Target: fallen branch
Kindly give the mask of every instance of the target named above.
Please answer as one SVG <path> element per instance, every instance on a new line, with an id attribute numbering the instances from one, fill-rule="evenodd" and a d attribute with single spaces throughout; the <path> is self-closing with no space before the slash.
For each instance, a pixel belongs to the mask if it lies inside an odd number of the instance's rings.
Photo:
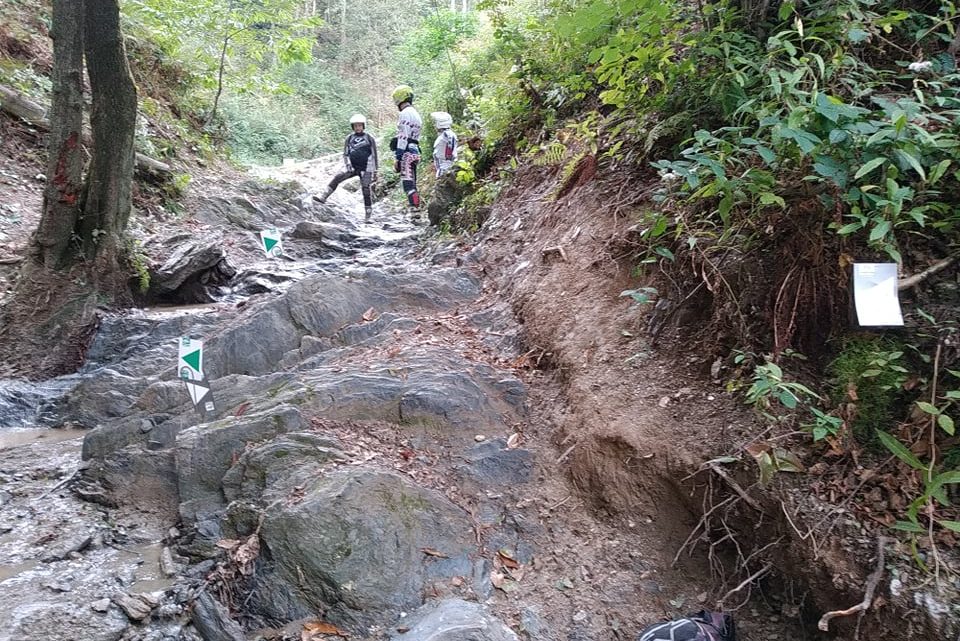
<path id="1" fill-rule="evenodd" d="M 574 443 L 557 459 L 556 463 L 559 464 L 563 462 L 567 458 L 577 445 L 579 443 Z"/>
<path id="2" fill-rule="evenodd" d="M 852 607 L 845 610 L 830 611 L 824 614 L 818 622 L 818 629 L 822 631 L 829 631 L 829 621 L 835 618 L 849 616 L 855 613 L 861 613 L 860 617 L 869 609 L 872 604 L 875 591 L 883 574 L 885 559 L 884 545 L 888 539 L 882 536 L 878 538 L 877 549 L 877 563 L 875 569 L 868 578 L 865 593 L 862 602 Z"/>
<path id="3" fill-rule="evenodd" d="M 719 603 L 723 604 L 729 597 L 738 592 L 748 585 L 768 572 L 773 567 L 773 563 L 767 563 L 765 566 L 742 581 L 738 586 L 726 593 Z"/>
<path id="4" fill-rule="evenodd" d="M 764 511 L 757 501 L 749 496 L 743 488 L 731 477 L 727 473 L 727 472 L 718 466 L 711 464 L 710 469 L 723 479 L 745 502 L 759 512 L 763 513 Z"/>
<path id="5" fill-rule="evenodd" d="M 19 118 L 33 126 L 46 131 L 50 130 L 50 123 L 46 116 L 47 109 L 6 86 L 0 85 L 0 110 Z M 140 169 L 152 174 L 168 174 L 173 173 L 170 165 L 137 152 L 136 157 L 136 164 Z M 89 143 L 91 138 L 89 131 L 84 131 L 84 142 Z"/>
<path id="6" fill-rule="evenodd" d="M 902 291 L 913 287 L 919 284 L 935 274 L 949 267 L 957 260 L 958 256 L 954 255 L 945 258 L 924 270 L 916 274 L 899 280 L 898 289 Z"/>

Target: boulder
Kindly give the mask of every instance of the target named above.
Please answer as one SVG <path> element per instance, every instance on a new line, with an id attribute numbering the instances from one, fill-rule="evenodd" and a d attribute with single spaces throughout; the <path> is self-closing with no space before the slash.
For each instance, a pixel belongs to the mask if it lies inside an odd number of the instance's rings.
<path id="1" fill-rule="evenodd" d="M 265 516 L 261 532 L 262 545 L 275 565 L 276 581 L 298 590 L 305 605 L 326 612 L 329 618 L 346 626 L 382 625 L 393 620 L 399 611 L 418 608 L 431 581 L 446 582 L 450 577 L 469 575 L 472 567 L 470 556 L 476 553 L 470 516 L 439 493 L 415 486 L 404 477 L 390 473 L 341 468 L 324 478 L 315 478 L 299 502 L 274 504 Z M 424 554 L 424 549 L 435 550 L 440 556 Z M 279 619 L 283 612 L 263 612 Z"/>
<path id="2" fill-rule="evenodd" d="M 192 622 L 204 641 L 245 641 L 246 637 L 238 623 L 231 618 L 228 610 L 206 591 L 202 591 L 195 601 L 192 613 Z"/>
<path id="3" fill-rule="evenodd" d="M 426 606 L 404 623 L 411 629 L 403 633 L 393 636 L 391 641 L 519 641 L 517 635 L 503 623 L 495 617 L 482 605 L 458 599 L 447 599 L 439 603 Z"/>
<path id="4" fill-rule="evenodd" d="M 211 302 L 215 299 L 205 289 L 209 285 L 226 284 L 237 272 L 227 261 L 221 242 L 205 243 L 191 241 L 178 246 L 162 266 L 150 273 L 150 286 L 146 298 L 150 300 L 184 303 L 200 303 Z"/>
<path id="5" fill-rule="evenodd" d="M 280 434 L 300 430 L 303 425 L 302 417 L 296 408 L 281 405 L 264 413 L 239 417 L 232 417 L 194 426 L 180 432 L 176 439 L 176 469 L 181 505 L 181 516 L 189 520 L 196 518 L 200 513 L 224 504 L 222 482 L 225 474 L 244 452 L 249 444 L 268 440 Z"/>

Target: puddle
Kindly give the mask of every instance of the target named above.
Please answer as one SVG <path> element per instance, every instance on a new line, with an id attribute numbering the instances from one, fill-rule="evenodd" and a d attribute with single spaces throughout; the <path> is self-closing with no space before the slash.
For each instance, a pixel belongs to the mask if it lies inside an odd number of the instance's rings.
<path id="1" fill-rule="evenodd" d="M 6 565 L 0 565 L 0 583 L 17 576 L 22 573 L 34 569 L 40 562 L 36 560 L 32 560 L 16 564 Z"/>
<path id="2" fill-rule="evenodd" d="M 86 434 L 86 430 L 72 429 L 36 428 L 21 429 L 12 428 L 0 430 L 0 450 L 23 446 L 35 443 L 56 443 L 69 440 L 80 439 Z"/>
<path id="3" fill-rule="evenodd" d="M 160 556 L 163 548 L 162 544 L 149 544 L 134 548 L 128 548 L 121 553 L 121 558 L 128 562 L 140 563 L 134 573 L 135 583 L 127 590 L 132 593 L 142 593 L 163 591 L 173 586 L 174 582 L 173 578 L 164 578 L 160 568 Z"/>

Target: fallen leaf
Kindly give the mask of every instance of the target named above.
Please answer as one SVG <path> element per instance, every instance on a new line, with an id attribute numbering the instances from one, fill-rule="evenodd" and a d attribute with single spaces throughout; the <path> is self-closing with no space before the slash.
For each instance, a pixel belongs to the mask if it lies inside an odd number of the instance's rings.
<path id="1" fill-rule="evenodd" d="M 376 312 L 374 308 L 370 307 L 362 316 L 362 320 L 366 322 L 372 321 L 376 316 Z"/>
<path id="2" fill-rule="evenodd" d="M 511 569 L 515 569 L 520 567 L 520 565 L 512 556 L 509 552 L 501 549 L 498 553 L 498 558 L 501 564 L 505 567 Z"/>
<path id="3" fill-rule="evenodd" d="M 517 448 L 520 444 L 520 440 L 521 436 L 519 432 L 514 432 L 516 433 L 511 434 L 507 441 L 507 445 L 508 449 L 513 449 Z"/>
<path id="4" fill-rule="evenodd" d="M 237 409 L 235 413 L 235 417 L 239 417 L 246 413 L 251 406 L 251 402 L 243 402 Z"/>
<path id="5" fill-rule="evenodd" d="M 498 571 L 492 571 L 490 577 L 492 585 L 496 588 L 502 588 L 502 587 L 506 581 L 506 576 L 502 573 Z"/>
<path id="6" fill-rule="evenodd" d="M 253 570 L 253 563 L 259 555 L 260 551 L 259 535 L 255 533 L 250 536 L 239 546 L 231 552 L 231 557 L 240 568 L 241 573 L 248 576 Z"/>
<path id="7" fill-rule="evenodd" d="M 426 547 L 422 548 L 422 552 L 427 555 L 440 558 L 449 558 L 449 556 L 435 549 Z"/>
<path id="8" fill-rule="evenodd" d="M 348 634 L 332 624 L 317 620 L 305 622 L 303 625 L 303 633 L 309 633 L 311 636 L 316 635 L 334 635 L 346 638 Z"/>
<path id="9" fill-rule="evenodd" d="M 217 541 L 216 546 L 222 549 L 227 550 L 232 550 L 238 547 L 242 543 L 238 540 L 232 539 L 224 539 Z"/>

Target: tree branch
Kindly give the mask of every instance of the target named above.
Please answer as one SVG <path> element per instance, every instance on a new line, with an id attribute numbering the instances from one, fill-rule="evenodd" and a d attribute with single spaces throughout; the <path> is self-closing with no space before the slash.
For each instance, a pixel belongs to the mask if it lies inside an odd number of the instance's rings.
<path id="1" fill-rule="evenodd" d="M 897 288 L 902 291 L 913 287 L 924 281 L 933 275 L 949 267 L 957 260 L 958 256 L 954 255 L 945 258 L 924 270 L 918 273 L 900 280 Z"/>

